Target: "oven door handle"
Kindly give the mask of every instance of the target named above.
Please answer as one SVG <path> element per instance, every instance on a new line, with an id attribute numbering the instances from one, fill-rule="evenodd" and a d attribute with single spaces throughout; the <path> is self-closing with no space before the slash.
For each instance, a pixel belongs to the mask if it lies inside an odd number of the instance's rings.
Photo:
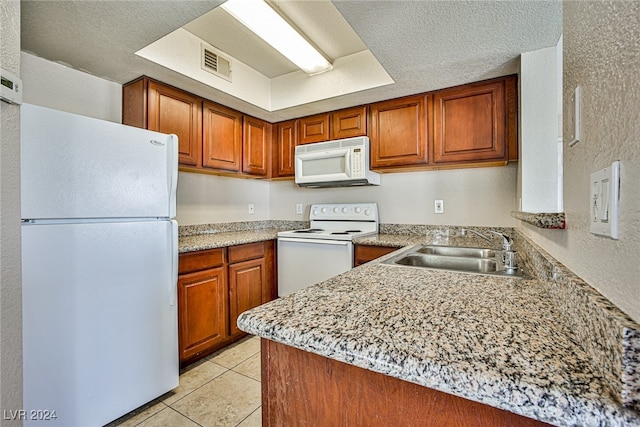
<path id="1" fill-rule="evenodd" d="M 279 242 L 280 241 L 298 243 L 306 243 L 323 244 L 332 245 L 347 246 L 351 244 L 351 241 L 342 241 L 332 240 L 316 239 L 294 238 L 290 238 L 278 237 Z"/>

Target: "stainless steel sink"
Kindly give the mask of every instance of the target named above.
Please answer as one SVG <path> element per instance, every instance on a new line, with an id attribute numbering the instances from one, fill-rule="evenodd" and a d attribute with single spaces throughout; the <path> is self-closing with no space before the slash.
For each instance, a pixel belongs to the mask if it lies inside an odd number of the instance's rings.
<path id="1" fill-rule="evenodd" d="M 428 255 L 417 253 L 412 253 L 398 259 L 395 263 L 399 265 L 405 265 L 417 267 L 422 267 L 443 269 L 486 273 L 495 272 L 497 269 L 497 264 L 495 259 L 450 256 Z"/>
<path id="2" fill-rule="evenodd" d="M 403 267 L 411 267 L 491 275 L 496 275 L 520 278 L 524 277 L 524 272 L 520 269 L 506 269 L 502 261 L 501 252 L 492 249 L 484 248 L 454 247 L 430 245 L 415 245 L 402 251 L 397 255 L 381 264 Z"/>
<path id="3" fill-rule="evenodd" d="M 446 246 L 428 245 L 422 247 L 416 251 L 423 254 L 450 256 L 459 257 L 482 258 L 493 258 L 497 255 L 493 249 L 480 248 L 462 247 Z"/>

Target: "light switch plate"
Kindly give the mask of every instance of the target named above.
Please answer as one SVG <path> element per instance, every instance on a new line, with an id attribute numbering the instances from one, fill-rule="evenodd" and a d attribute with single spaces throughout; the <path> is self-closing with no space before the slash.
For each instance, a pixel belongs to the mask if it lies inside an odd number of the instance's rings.
<path id="1" fill-rule="evenodd" d="M 591 173 L 590 186 L 590 232 L 594 234 L 610 237 L 618 240 L 619 200 L 620 172 L 620 161 L 614 161 L 611 166 Z"/>
<path id="2" fill-rule="evenodd" d="M 578 143 L 581 137 L 580 125 L 581 121 L 581 87 L 577 86 L 569 99 L 568 112 L 568 123 L 569 133 L 568 138 L 570 148 L 571 147 Z"/>

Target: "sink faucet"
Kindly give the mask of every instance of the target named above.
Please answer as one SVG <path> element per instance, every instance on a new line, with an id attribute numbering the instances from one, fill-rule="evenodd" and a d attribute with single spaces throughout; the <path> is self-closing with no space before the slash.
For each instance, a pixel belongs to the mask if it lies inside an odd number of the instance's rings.
<path id="1" fill-rule="evenodd" d="M 488 232 L 496 235 L 502 237 L 503 241 L 503 248 L 502 259 L 505 269 L 511 273 L 514 273 L 518 268 L 515 261 L 515 252 L 511 248 L 513 242 L 511 238 L 505 234 L 490 230 Z M 462 228 L 461 233 L 462 236 L 466 236 L 466 232 L 470 232 L 490 242 L 493 242 L 490 238 L 474 230 Z"/>

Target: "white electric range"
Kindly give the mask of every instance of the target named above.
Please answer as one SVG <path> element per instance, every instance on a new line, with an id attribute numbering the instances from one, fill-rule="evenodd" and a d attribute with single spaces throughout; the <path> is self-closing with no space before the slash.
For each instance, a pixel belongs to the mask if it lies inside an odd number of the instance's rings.
<path id="1" fill-rule="evenodd" d="M 377 233 L 379 225 L 377 203 L 340 203 L 338 204 L 313 204 L 310 208 L 310 228 L 279 232 L 277 240 L 278 244 L 278 284 L 279 296 L 284 296 L 350 270 L 353 265 L 353 238 Z"/>

